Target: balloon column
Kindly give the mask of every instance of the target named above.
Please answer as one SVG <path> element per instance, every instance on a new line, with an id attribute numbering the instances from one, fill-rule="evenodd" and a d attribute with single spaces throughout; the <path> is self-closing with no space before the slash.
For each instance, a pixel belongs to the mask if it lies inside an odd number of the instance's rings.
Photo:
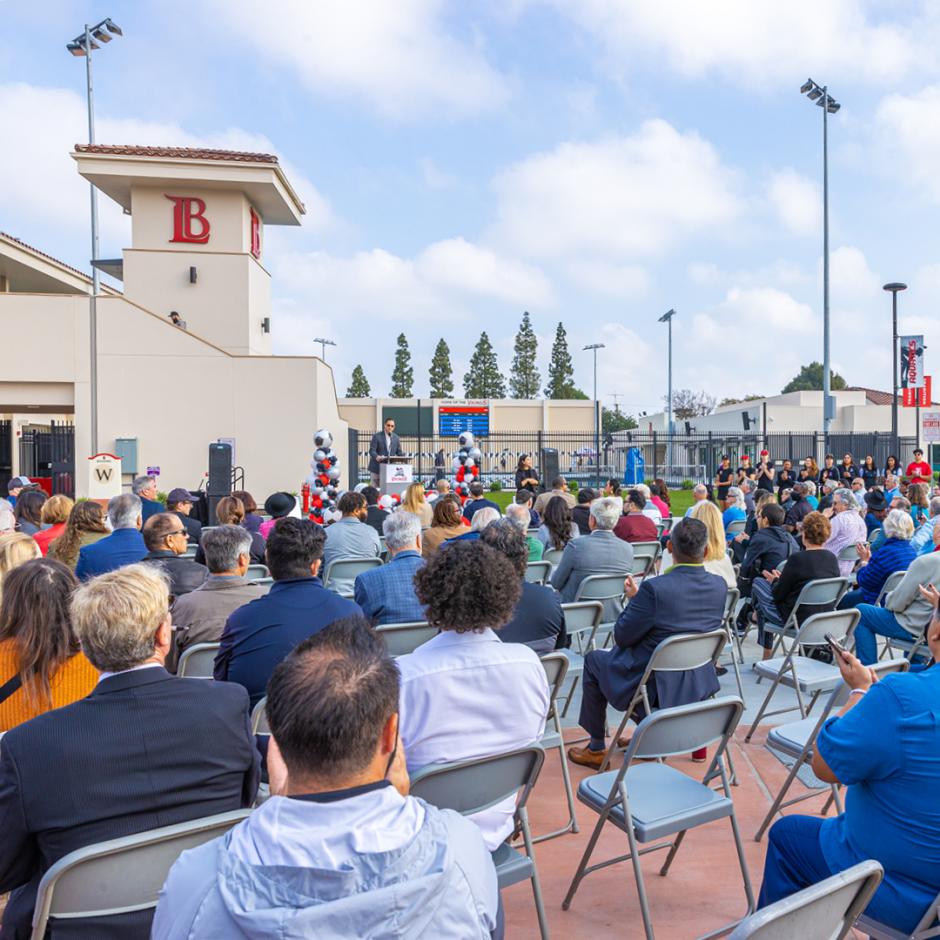
<path id="1" fill-rule="evenodd" d="M 459 449 L 454 459 L 453 466 L 455 473 L 455 481 L 454 490 L 462 497 L 466 497 L 469 493 L 469 484 L 479 477 L 482 454 L 481 450 L 475 445 L 473 435 L 470 431 L 463 431 L 458 438 Z"/>
<path id="2" fill-rule="evenodd" d="M 340 479 L 339 458 L 332 449 L 333 439 L 330 431 L 322 429 L 316 432 L 313 441 L 316 448 L 310 465 L 312 472 L 306 481 L 310 489 L 310 516 L 321 525 L 324 520 L 324 514 L 333 510 L 338 492 L 337 483 Z"/>

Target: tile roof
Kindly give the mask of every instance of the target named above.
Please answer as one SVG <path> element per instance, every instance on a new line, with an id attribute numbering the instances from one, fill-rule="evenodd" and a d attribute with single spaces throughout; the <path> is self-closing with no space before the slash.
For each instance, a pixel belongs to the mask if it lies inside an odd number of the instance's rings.
<path id="1" fill-rule="evenodd" d="M 865 392 L 867 401 L 871 404 L 876 405 L 891 405 L 893 397 L 890 392 L 885 392 L 864 387 L 851 386 L 844 389 L 846 391 Z"/>
<path id="2" fill-rule="evenodd" d="M 79 153 L 106 154 L 134 156 L 223 161 L 278 164 L 278 159 L 276 155 L 261 153 L 242 152 L 216 149 L 176 147 L 128 145 L 76 144 L 74 150 Z"/>
<path id="3" fill-rule="evenodd" d="M 86 273 L 40 250 L 18 238 L 0 230 L 0 237 L 7 239 L 12 242 L 41 257 L 53 262 L 58 265 L 72 272 L 90 283 L 91 277 Z"/>

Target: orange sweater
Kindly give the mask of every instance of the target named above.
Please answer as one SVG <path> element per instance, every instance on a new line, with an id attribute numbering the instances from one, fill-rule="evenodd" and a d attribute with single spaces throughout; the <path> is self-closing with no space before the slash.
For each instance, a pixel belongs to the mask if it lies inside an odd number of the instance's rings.
<path id="1" fill-rule="evenodd" d="M 62 707 L 86 696 L 94 689 L 98 679 L 98 672 L 80 651 L 61 666 L 51 680 L 52 709 Z M 48 706 L 37 709 L 28 705 L 24 689 L 22 687 L 0 704 L 0 732 L 4 732 L 44 712 L 51 710 Z M 14 640 L 0 641 L 0 686 L 12 678 L 19 669 Z"/>

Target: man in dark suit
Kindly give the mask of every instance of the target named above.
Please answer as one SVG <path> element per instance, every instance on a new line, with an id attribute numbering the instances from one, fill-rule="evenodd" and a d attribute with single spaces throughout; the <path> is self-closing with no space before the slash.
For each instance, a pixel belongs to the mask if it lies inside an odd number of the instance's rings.
<path id="1" fill-rule="evenodd" d="M 248 696 L 242 688 L 198 679 L 173 678 L 162 666 L 172 641 L 166 582 L 152 568 L 136 565 L 108 573 L 79 588 L 72 600 L 72 617 L 83 651 L 102 676 L 89 697 L 41 715 L 5 733 L 0 754 L 0 892 L 11 891 L 0 932 L 3 938 L 28 938 L 37 886 L 44 872 L 62 857 L 76 849 L 123 836 L 251 806 L 259 781 L 259 758 L 249 726 Z M 49 935 L 54 939 L 143 940 L 149 936 L 152 911 L 136 911 L 119 917 L 53 921 Z"/>
<path id="2" fill-rule="evenodd" d="M 220 640 L 221 646 L 214 663 L 214 676 L 216 680 L 238 683 L 247 689 L 253 706 L 264 696 L 268 680 L 275 668 L 297 644 L 339 619 L 363 614 L 359 605 L 325 588 L 319 576 L 325 541 L 324 529 L 310 520 L 285 517 L 271 530 L 266 543 L 267 564 L 274 582 L 266 595 L 250 602 L 229 616 Z"/>
<path id="3" fill-rule="evenodd" d="M 725 580 L 704 570 L 704 556 L 707 543 L 707 531 L 703 522 L 686 517 L 674 526 L 670 534 L 670 549 L 675 563 L 666 574 L 645 580 L 638 586 L 629 575 L 623 584 L 630 602 L 615 624 L 614 649 L 591 651 L 585 657 L 579 722 L 590 735 L 589 746 L 568 748 L 569 758 L 576 763 L 596 768 L 601 766 L 606 748 L 606 714 L 608 703 L 618 710 L 625 710 L 632 700 L 655 648 L 665 639 L 680 634 L 709 632 L 721 628 L 727 589 Z M 695 670 L 657 675 L 648 688 L 651 706 L 668 707 L 701 701 L 718 691 L 719 686 L 714 667 L 710 664 Z"/>
<path id="4" fill-rule="evenodd" d="M 463 510 L 463 517 L 468 524 L 472 522 L 473 516 L 476 511 L 485 508 L 492 508 L 501 513 L 499 505 L 493 501 L 486 499 L 484 495 L 485 491 L 483 484 L 477 480 L 469 484 L 469 498 L 464 505 Z"/>
<path id="5" fill-rule="evenodd" d="M 82 581 L 96 576 L 139 561 L 148 553 L 140 530 L 142 523 L 141 501 L 135 494 L 124 493 L 111 499 L 108 505 L 108 515 L 112 530 L 112 534 L 80 549 L 75 575 Z"/>
<path id="6" fill-rule="evenodd" d="M 156 499 L 158 491 L 156 477 L 146 475 L 137 477 L 132 481 L 132 492 L 140 498 L 142 506 L 142 518 L 144 523 L 154 514 L 165 511 L 165 506 Z"/>
<path id="7" fill-rule="evenodd" d="M 375 529 L 378 535 L 383 535 L 383 527 L 385 520 L 389 517 L 390 513 L 377 504 L 380 497 L 379 490 L 373 486 L 366 486 L 361 491 L 361 495 L 366 499 L 367 507 L 367 514 L 365 520 L 366 524 Z"/>
<path id="8" fill-rule="evenodd" d="M 385 461 L 379 459 L 394 456 L 402 456 L 403 453 L 399 436 L 395 433 L 395 421 L 389 417 L 384 424 L 384 431 L 376 432 L 372 437 L 369 450 L 369 464 L 368 468 L 371 475 L 373 486 L 379 487 L 379 475 L 380 463 Z"/>
<path id="9" fill-rule="evenodd" d="M 193 505 L 192 496 L 188 490 L 181 488 L 174 488 L 169 493 L 167 499 L 167 511 L 175 514 L 186 529 L 189 542 L 199 545 L 201 537 L 202 522 L 190 516 Z"/>
<path id="10" fill-rule="evenodd" d="M 204 583 L 208 575 L 206 566 L 184 556 L 188 545 L 186 530 L 175 513 L 165 512 L 149 517 L 143 528 L 143 538 L 148 551 L 141 562 L 160 568 L 169 579 L 171 596 L 176 598 L 193 591 Z"/>

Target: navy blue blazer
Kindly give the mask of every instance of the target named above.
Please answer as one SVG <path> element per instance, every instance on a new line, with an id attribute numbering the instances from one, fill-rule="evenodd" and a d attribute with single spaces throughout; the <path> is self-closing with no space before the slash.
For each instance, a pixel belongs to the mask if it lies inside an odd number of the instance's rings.
<path id="1" fill-rule="evenodd" d="M 156 666 L 105 677 L 88 697 L 39 716 L 10 730 L 3 738 L 0 761 L 0 892 L 13 891 L 4 914 L 0 938 L 28 937 L 38 881 L 50 866 L 73 850 L 107 840 L 249 806 L 255 797 L 259 779 L 259 757 L 250 731 L 248 697 L 241 687 L 173 676 Z M 143 940 L 149 936 L 153 911 L 142 911 L 115 918 L 54 921 L 47 937 Z"/>
<path id="2" fill-rule="evenodd" d="M 376 625 L 422 621 L 426 619 L 426 612 L 417 597 L 413 577 L 426 563 L 420 552 L 409 550 L 397 553 L 387 564 L 373 568 L 357 576 L 354 583 L 354 599 L 369 620 Z"/>
<path id="3" fill-rule="evenodd" d="M 145 522 L 152 516 L 156 514 L 166 512 L 166 506 L 159 501 L 141 498 L 142 508 L 141 513 L 142 521 Z"/>
<path id="4" fill-rule="evenodd" d="M 637 593 L 620 615 L 615 626 L 615 645 L 610 655 L 604 658 L 604 669 L 600 678 L 601 688 L 609 703 L 619 710 L 625 709 L 636 691 L 654 650 L 661 641 L 676 634 L 713 631 L 721 628 L 728 587 L 724 579 L 708 572 L 700 565 L 676 565 L 664 575 L 642 580 Z M 702 701 L 718 691 L 719 685 L 714 668 L 709 665 L 689 672 L 659 674 L 650 685 L 648 692 L 651 704 L 661 708 Z"/>
<path id="5" fill-rule="evenodd" d="M 274 582 L 268 593 L 235 610 L 228 618 L 220 640 L 221 646 L 214 663 L 214 679 L 239 683 L 247 689 L 253 706 L 265 695 L 268 681 L 276 666 L 301 642 L 339 619 L 363 614 L 358 604 L 324 588 L 320 578 L 309 577 Z"/>
<path id="6" fill-rule="evenodd" d="M 140 531 L 135 528 L 117 529 L 105 538 L 81 548 L 76 568 L 76 575 L 79 580 L 87 580 L 98 575 L 141 561 L 148 552 Z"/>

